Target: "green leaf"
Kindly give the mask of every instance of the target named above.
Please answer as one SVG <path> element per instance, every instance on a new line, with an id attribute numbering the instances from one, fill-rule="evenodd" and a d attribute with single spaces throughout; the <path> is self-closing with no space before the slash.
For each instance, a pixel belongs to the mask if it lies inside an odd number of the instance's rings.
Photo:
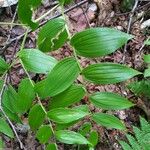
<path id="1" fill-rule="evenodd" d="M 44 125 L 42 126 L 38 129 L 38 130 L 36 134 L 36 138 L 38 139 L 41 144 L 43 144 L 47 143 L 49 139 L 52 135 L 53 134 L 52 131 L 51 127 L 48 125 Z"/>
<path id="2" fill-rule="evenodd" d="M 6 88 L 6 89 L 3 95 L 2 106 L 7 108 L 9 110 L 14 113 L 17 113 L 18 109 L 19 108 L 15 105 L 18 98 L 18 95 L 14 88 L 10 85 Z"/>
<path id="3" fill-rule="evenodd" d="M 56 65 L 53 69 L 48 75 L 48 77 L 44 80 L 36 84 L 35 88 L 39 95 L 40 96 L 43 98 L 50 96 L 55 96 L 60 93 L 67 89 L 68 87 L 72 85 L 73 81 L 74 82 L 78 75 L 80 71 L 77 63 L 75 59 L 73 58 L 66 58 L 57 63 Z"/>
<path id="4" fill-rule="evenodd" d="M 4 107 L 6 107 L 10 112 L 17 113 L 17 114 L 20 113 L 25 113 L 31 106 L 33 99 L 34 101 L 35 95 L 34 89 L 32 84 L 31 84 L 29 79 L 24 79 L 24 81 L 23 79 L 19 85 L 18 92 L 18 93 L 16 92 L 12 86 L 8 86 L 8 89 L 5 90 L 3 98 L 3 102 L 2 102 Z"/>
<path id="5" fill-rule="evenodd" d="M 19 110 L 25 106 L 22 106 L 22 103 L 20 103 L 18 94 L 14 89 L 13 87 L 9 85 L 8 88 L 7 86 L 3 94 L 2 101 L 2 105 L 3 109 L 8 117 L 12 120 L 19 123 L 21 122 L 20 118 L 18 117 L 18 113 L 21 111 Z M 28 87 L 28 90 L 25 91 L 28 92 L 29 88 Z M 30 94 L 30 90 L 29 93 L 27 93 L 28 94 Z M 24 93 L 25 95 L 26 93 Z M 27 97 L 26 98 L 27 100 Z M 25 102 L 24 103 L 25 105 Z"/>
<path id="6" fill-rule="evenodd" d="M 89 122 L 84 123 L 81 127 L 80 126 L 79 132 L 81 135 L 86 136 L 89 132 L 90 134 L 90 131 L 92 127 L 91 123 Z"/>
<path id="7" fill-rule="evenodd" d="M 30 2 L 29 3 L 32 8 L 36 8 L 37 7 L 41 4 L 41 0 L 26 0 Z"/>
<path id="8" fill-rule="evenodd" d="M 50 143 L 52 144 L 48 144 L 46 148 L 46 150 L 58 150 L 56 143 Z"/>
<path id="9" fill-rule="evenodd" d="M 91 144 L 92 142 L 92 144 L 94 148 L 97 144 L 99 139 L 98 134 L 98 132 L 94 130 L 95 131 L 91 131 L 91 132 L 88 139 Z"/>
<path id="10" fill-rule="evenodd" d="M 72 0 L 58 0 L 61 6 L 62 5 L 68 4 L 72 2 Z"/>
<path id="11" fill-rule="evenodd" d="M 93 119 L 96 123 L 108 128 L 113 128 L 117 129 L 124 130 L 126 129 L 125 125 L 117 118 L 115 116 L 103 113 L 97 113 L 92 116 Z"/>
<path id="12" fill-rule="evenodd" d="M 57 123 L 55 130 L 63 130 L 73 126 L 73 125 L 77 124 L 79 120 L 77 120 L 72 122 L 65 124 L 67 123 L 62 124 L 61 122 L 61 124 Z"/>
<path id="13" fill-rule="evenodd" d="M 75 85 L 71 85 L 68 89 L 61 93 L 53 97 L 50 101 L 50 103 L 49 108 L 51 109 L 61 107 L 66 107 L 71 105 L 77 102 L 78 102 L 84 97 L 85 93 L 85 88 L 83 86 Z"/>
<path id="14" fill-rule="evenodd" d="M 134 106 L 134 104 L 130 102 L 130 101 L 123 97 L 117 94 L 109 92 L 99 92 L 92 94 L 90 97 L 90 101 L 96 106 L 106 110 L 117 110 L 124 109 Z"/>
<path id="15" fill-rule="evenodd" d="M 41 0 L 19 0 L 18 5 L 18 15 L 19 19 L 22 23 L 27 25 L 31 27 L 33 29 L 31 30 L 35 30 L 38 26 L 38 23 L 33 22 L 32 19 L 32 10 L 33 6 L 35 9 L 41 2 Z"/>
<path id="16" fill-rule="evenodd" d="M 20 113 L 24 113 L 31 107 L 32 103 L 35 98 L 35 95 L 34 88 L 29 79 L 23 79 L 19 85 L 18 92 L 18 98 L 16 102 L 15 100 L 15 104 L 17 107 L 17 112 Z"/>
<path id="17" fill-rule="evenodd" d="M 87 57 L 94 57 L 105 56 L 115 51 L 125 44 L 129 39 L 133 38 L 134 37 L 130 35 L 122 32 L 115 29 L 107 28 L 91 28 L 78 33 L 73 36 L 71 40 L 71 43 L 74 47 L 79 55 Z"/>
<path id="18" fill-rule="evenodd" d="M 22 123 L 21 119 L 18 115 L 18 114 L 8 109 L 6 108 L 8 107 L 3 106 L 3 109 L 7 116 L 13 121 L 17 122 L 18 123 Z"/>
<path id="19" fill-rule="evenodd" d="M 144 73 L 144 77 L 149 77 L 150 75 L 150 68 L 146 69 L 145 69 Z"/>
<path id="20" fill-rule="evenodd" d="M 32 130 L 35 130 L 39 128 L 43 122 L 45 118 L 45 114 L 46 115 L 42 107 L 38 104 L 34 105 L 31 109 L 29 113 L 29 124 Z"/>
<path id="21" fill-rule="evenodd" d="M 54 58 L 45 54 L 37 49 L 24 49 L 19 52 L 19 56 L 22 61 L 24 65 L 28 72 L 29 71 L 36 73 L 41 73 L 46 74 L 51 71 L 56 64 L 57 62 L 58 61 Z"/>
<path id="22" fill-rule="evenodd" d="M 87 113 L 89 113 L 89 109 L 88 105 L 79 105 L 74 107 L 71 109 L 83 111 Z"/>
<path id="23" fill-rule="evenodd" d="M 66 130 L 59 130 L 61 131 L 56 131 L 55 133 L 57 140 L 58 140 L 63 143 L 70 144 L 91 144 L 87 139 L 80 134 L 72 131 Z"/>
<path id="24" fill-rule="evenodd" d="M 82 73 L 85 77 L 88 80 L 94 83 L 99 84 L 109 84 L 118 83 L 129 79 L 141 73 L 133 69 L 126 66 L 120 64 L 110 63 L 101 63 L 97 64 L 89 65 L 87 68 L 83 69 Z"/>
<path id="25" fill-rule="evenodd" d="M 4 119 L 0 118 L 0 132 L 10 137 L 10 138 L 14 138 L 14 135 L 12 130 L 8 124 Z"/>
<path id="26" fill-rule="evenodd" d="M 3 80 L 0 80 L 0 91 L 2 89 L 4 82 Z"/>
<path id="27" fill-rule="evenodd" d="M 38 40 L 37 42 L 38 46 L 41 51 L 46 52 L 56 50 L 61 47 L 62 47 L 65 42 L 67 41 L 68 35 L 65 27 L 65 23 L 64 19 L 60 18 L 56 18 L 56 19 L 51 20 L 44 25 L 40 31 L 38 36 Z"/>
<path id="28" fill-rule="evenodd" d="M 16 122 L 20 123 L 21 121 L 17 114 L 17 106 L 16 108 L 15 103 L 16 99 L 17 101 L 18 95 L 15 90 L 14 90 L 12 86 L 9 85 L 9 86 L 5 88 L 5 90 L 3 94 L 2 101 L 2 105 L 3 109 L 8 117 L 12 120 Z"/>
<path id="29" fill-rule="evenodd" d="M 0 56 L 0 75 L 4 73 L 9 67 L 9 66 L 4 60 L 4 58 L 3 60 Z"/>
<path id="30" fill-rule="evenodd" d="M 66 108 L 55 108 L 57 109 L 52 109 L 52 110 L 47 113 L 49 114 L 47 114 L 50 119 L 51 120 L 57 123 L 62 124 L 69 123 L 80 119 L 88 115 L 90 113 L 79 110 Z"/>
<path id="31" fill-rule="evenodd" d="M 150 63 L 150 54 L 146 55 L 144 55 L 144 62 L 146 63 Z"/>
<path id="32" fill-rule="evenodd" d="M 72 126 L 76 124 L 76 122 L 77 124 L 79 120 L 77 120 L 72 122 L 65 124 L 67 123 L 63 124 L 58 124 L 57 122 L 56 130 L 63 130 Z M 89 114 L 89 109 L 87 105 L 80 105 L 75 107 L 74 107 L 71 109 L 78 111 L 82 111 L 88 114 Z"/>

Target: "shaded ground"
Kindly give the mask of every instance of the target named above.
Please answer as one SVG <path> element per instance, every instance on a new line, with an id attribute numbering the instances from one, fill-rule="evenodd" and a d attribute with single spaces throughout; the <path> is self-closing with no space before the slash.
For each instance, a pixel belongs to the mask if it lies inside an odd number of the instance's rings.
<path id="1" fill-rule="evenodd" d="M 89 27 L 103 27 L 105 26 L 110 27 L 114 27 L 126 33 L 130 16 L 130 9 L 122 12 L 121 1 L 117 0 L 103 0 L 100 2 L 94 2 L 89 2 L 75 8 L 67 13 L 68 19 L 68 24 L 72 33 L 73 34 L 82 30 Z M 150 5 L 146 5 L 150 2 L 139 2 L 139 3 L 133 17 L 130 33 L 136 36 L 134 39 L 128 43 L 127 50 L 125 54 L 125 59 L 124 63 L 131 67 L 135 68 L 143 72 L 144 67 L 142 58 L 143 54 L 148 53 L 150 51 L 149 47 L 145 47 L 140 51 L 144 41 L 148 36 L 150 31 L 148 27 L 141 29 L 141 24 L 150 17 L 146 14 L 150 14 Z M 109 130 L 105 128 L 100 127 L 93 123 L 93 128 L 99 132 L 101 139 L 96 149 L 99 150 L 119 150 L 121 149 L 117 141 L 119 139 L 124 139 L 124 135 L 121 131 L 115 130 Z M 139 104 L 140 98 L 135 97 L 125 86 L 129 83 L 101 86 L 87 83 L 86 85 L 90 94 L 97 91 L 108 91 L 118 93 L 128 98 L 135 103 Z M 131 125 L 139 125 L 139 115 L 147 116 L 141 108 L 137 106 L 129 110 L 117 111 L 109 112 L 112 114 L 114 114 L 124 121 L 126 125 L 130 132 L 132 132 Z M 98 62 L 113 62 L 122 63 L 122 58 L 124 57 L 124 53 L 123 48 L 108 56 L 95 59 L 89 59 L 80 57 L 80 61 L 83 67 L 85 67 L 90 64 Z M 24 29 L 18 26 L 14 26 L 10 31 L 10 26 L 6 25 L 4 26 L 0 26 L 0 47 L 3 48 L 8 38 L 11 40 L 24 33 Z M 29 150 L 44 149 L 44 147 L 40 146 L 34 138 L 33 133 L 27 132 L 26 127 L 22 127 L 16 126 L 20 135 L 21 139 Z M 10 83 L 16 88 L 21 79 L 25 76 L 25 74 L 19 63 L 15 65 L 10 73 Z M 11 22 L 14 15 L 16 11 L 16 7 L 15 5 L 10 8 L 0 8 L 1 13 L 0 22 Z M 1 55 L 6 58 L 7 62 L 14 56 L 14 52 L 18 50 L 20 46 L 20 40 L 15 40 Z M 60 50 L 50 53 L 59 60 L 63 58 L 72 54 L 72 50 L 71 50 L 66 43 Z M 35 14 L 36 18 L 42 14 L 51 8 L 52 2 L 47 2 L 39 8 Z M 27 40 L 26 45 L 27 48 L 31 47 L 35 47 L 36 33 L 31 33 Z M 18 145 L 16 141 L 11 141 L 7 137 L 3 137 L 5 141 L 8 148 L 18 150 Z M 86 97 L 81 101 L 81 103 L 90 105 L 90 109 L 95 112 L 100 111 L 95 108 L 88 101 Z M 77 147 L 73 147 L 64 145 L 60 145 L 59 148 L 61 150 L 73 150 Z M 46 20 L 60 13 L 59 9 L 44 19 Z M 79 123 L 77 126 L 73 127 L 74 130 L 77 130 L 82 123 Z M 68 9 L 80 1 L 76 1 L 76 3 L 70 5 L 65 8 Z M 24 116 L 23 121 L 25 125 L 28 119 Z M 81 78 L 78 78 L 79 83 L 80 82 Z M 16 22 L 17 22 L 17 17 L 15 17 Z M 31 74 L 34 80 L 34 75 Z M 86 120 L 82 121 L 85 122 Z"/>

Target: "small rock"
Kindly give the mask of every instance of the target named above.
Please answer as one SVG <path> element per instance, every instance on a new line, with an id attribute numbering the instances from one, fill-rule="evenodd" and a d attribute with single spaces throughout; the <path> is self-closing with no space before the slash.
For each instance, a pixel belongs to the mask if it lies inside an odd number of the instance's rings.
<path id="1" fill-rule="evenodd" d="M 97 10 L 97 5 L 94 3 L 90 5 L 89 8 L 91 10 L 94 12 L 98 11 Z"/>

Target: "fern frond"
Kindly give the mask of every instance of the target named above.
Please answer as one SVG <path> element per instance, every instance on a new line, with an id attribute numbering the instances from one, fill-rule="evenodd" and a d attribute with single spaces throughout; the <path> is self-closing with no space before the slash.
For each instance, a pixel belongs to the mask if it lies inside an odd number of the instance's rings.
<path id="1" fill-rule="evenodd" d="M 144 118 L 140 117 L 140 124 L 141 128 L 138 128 L 133 126 L 133 130 L 135 137 L 131 136 L 133 135 L 126 134 L 126 136 L 128 140 L 129 144 L 127 144 L 127 143 L 123 141 L 119 141 L 120 145 L 122 146 L 123 150 L 150 150 L 150 123 L 147 122 Z"/>
<path id="2" fill-rule="evenodd" d="M 134 137 L 128 134 L 126 136 L 133 150 L 141 150 L 141 148 L 139 144 Z"/>
<path id="3" fill-rule="evenodd" d="M 119 141 L 120 145 L 122 146 L 123 150 L 133 150 L 130 146 L 130 145 L 123 141 Z"/>
<path id="4" fill-rule="evenodd" d="M 138 82 L 134 82 L 128 85 L 128 87 L 135 95 L 140 96 L 144 96 L 150 98 L 150 80 L 142 80 Z"/>

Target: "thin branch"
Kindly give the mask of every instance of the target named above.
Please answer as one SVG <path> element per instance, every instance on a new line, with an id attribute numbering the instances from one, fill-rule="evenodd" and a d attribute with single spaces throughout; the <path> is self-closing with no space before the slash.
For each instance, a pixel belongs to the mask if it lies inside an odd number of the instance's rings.
<path id="1" fill-rule="evenodd" d="M 51 9 L 45 13 L 43 14 L 45 15 L 43 15 L 37 19 L 36 18 L 35 22 L 38 22 L 43 19 L 54 10 L 60 5 L 57 5 L 55 6 Z"/>
<path id="2" fill-rule="evenodd" d="M 5 74 L 4 77 L 4 82 L 2 88 L 0 92 L 0 110 L 11 127 L 20 145 L 20 148 L 25 150 L 25 148 L 19 137 L 14 125 L 13 124 L 3 109 L 2 104 L 2 100 L 3 94 L 5 90 L 8 77 L 9 72 L 7 71 L 3 74 Z M 17 11 L 17 7 L 15 13 L 13 17 L 10 26 L 11 24 L 10 33 L 6 41 L 6 45 L 7 44 L 11 36 L 12 28 L 13 30 L 13 25 L 12 25 L 15 19 Z"/>
<path id="3" fill-rule="evenodd" d="M 134 14 L 135 11 L 138 5 L 139 0 L 135 0 L 135 3 L 131 12 L 128 25 L 127 30 L 127 34 L 131 33 L 130 32 L 132 22 Z M 124 47 L 123 54 L 122 63 L 126 62 L 125 61 L 125 59 L 126 55 L 125 57 L 127 50 L 127 42 Z"/>

